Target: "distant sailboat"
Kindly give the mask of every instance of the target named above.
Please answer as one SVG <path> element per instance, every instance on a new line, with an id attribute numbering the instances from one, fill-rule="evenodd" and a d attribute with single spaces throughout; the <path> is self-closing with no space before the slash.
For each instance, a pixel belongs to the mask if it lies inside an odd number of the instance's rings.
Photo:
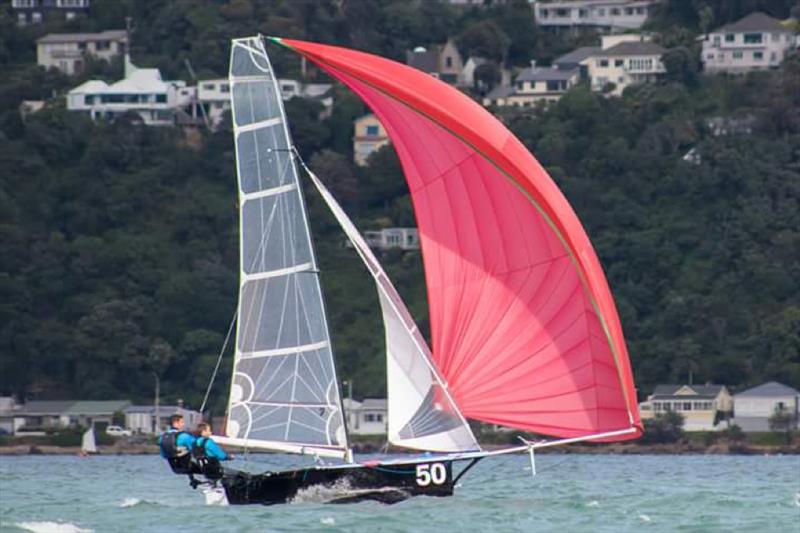
<path id="1" fill-rule="evenodd" d="M 307 42 L 272 39 L 320 66 L 359 95 L 384 124 L 400 159 L 411 194 L 419 229 L 428 292 L 433 350 L 428 346 L 395 288 L 353 223 L 319 179 L 300 160 L 292 144 L 279 88 L 261 37 L 233 40 L 229 73 L 239 186 L 241 275 L 234 369 L 228 405 L 226 433 L 218 442 L 250 448 L 344 459 L 347 463 L 256 475 L 227 469 L 221 483 L 229 503 L 284 503 L 306 490 L 332 490 L 337 503 L 371 499 L 392 503 L 415 495 L 449 496 L 461 476 L 485 457 L 581 441 L 613 441 L 637 438 L 642 429 L 627 351 L 615 305 L 597 257 L 576 215 L 542 167 L 500 122 L 461 92 L 413 68 L 365 53 Z M 398 446 L 437 454 L 388 461 L 355 463 L 350 449 L 321 288 L 299 177 L 302 166 L 353 244 L 375 282 L 384 322 L 387 354 L 389 441 Z M 558 438 L 492 451 L 483 451 L 471 431 L 467 418 Z"/>
<path id="2" fill-rule="evenodd" d="M 99 453 L 96 444 L 96 440 L 93 425 L 83 434 L 82 438 L 81 451 L 81 455 L 86 455 Z"/>

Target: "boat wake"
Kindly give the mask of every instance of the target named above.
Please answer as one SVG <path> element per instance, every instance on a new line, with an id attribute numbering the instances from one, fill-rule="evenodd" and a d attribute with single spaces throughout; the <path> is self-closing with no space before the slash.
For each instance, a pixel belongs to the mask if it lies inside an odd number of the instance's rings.
<path id="1" fill-rule="evenodd" d="M 366 489 L 353 488 L 348 479 L 342 479 L 333 484 L 326 485 L 320 484 L 300 489 L 290 503 L 348 503 L 369 500 L 378 501 L 384 503 L 395 503 L 409 498 L 411 494 L 406 491 L 393 487 L 378 487 Z"/>
<path id="2" fill-rule="evenodd" d="M 22 530 L 37 533 L 92 533 L 94 530 L 82 528 L 73 524 L 65 522 L 41 521 L 31 521 L 27 522 L 14 523 L 14 526 Z"/>

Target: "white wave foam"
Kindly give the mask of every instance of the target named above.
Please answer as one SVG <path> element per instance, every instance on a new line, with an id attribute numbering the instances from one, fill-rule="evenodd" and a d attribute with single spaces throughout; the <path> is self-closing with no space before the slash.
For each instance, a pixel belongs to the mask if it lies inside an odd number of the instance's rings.
<path id="1" fill-rule="evenodd" d="M 800 492 L 799 492 L 795 494 L 794 502 L 795 506 L 800 507 Z"/>
<path id="2" fill-rule="evenodd" d="M 32 521 L 28 522 L 22 522 L 14 524 L 18 528 L 35 533 L 91 533 L 94 531 L 90 529 L 85 529 L 73 524 L 65 522 L 39 521 Z"/>
<path id="3" fill-rule="evenodd" d="M 651 522 L 651 518 L 647 515 L 643 514 L 640 514 L 638 517 L 642 522 L 647 523 Z"/>
<path id="4" fill-rule="evenodd" d="M 596 500 L 592 500 L 585 505 L 588 507 L 599 507 L 600 505 L 598 501 Z"/>
<path id="5" fill-rule="evenodd" d="M 334 525 L 335 523 L 335 519 L 332 517 L 325 517 L 320 520 L 322 524 L 327 525 Z"/>
<path id="6" fill-rule="evenodd" d="M 291 503 L 329 503 L 340 499 L 357 497 L 361 495 L 380 493 L 393 493 L 406 494 L 402 490 L 392 487 L 378 487 L 366 489 L 357 489 L 352 487 L 348 479 L 344 478 L 333 484 L 329 485 L 318 484 L 299 490 L 291 501 Z"/>
<path id="7" fill-rule="evenodd" d="M 143 502 L 142 501 L 142 500 L 132 497 L 128 497 L 130 498 L 125 498 L 119 505 L 120 508 L 127 508 L 135 506 Z"/>

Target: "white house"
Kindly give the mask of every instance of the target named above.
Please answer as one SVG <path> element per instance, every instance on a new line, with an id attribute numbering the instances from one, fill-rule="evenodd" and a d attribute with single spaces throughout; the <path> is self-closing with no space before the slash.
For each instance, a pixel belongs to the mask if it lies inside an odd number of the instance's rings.
<path id="1" fill-rule="evenodd" d="M 109 30 L 97 33 L 49 34 L 37 39 L 37 64 L 45 68 L 55 68 L 69 75 L 79 73 L 84 69 L 87 56 L 109 61 L 116 56 L 124 54 L 128 43 L 128 38 L 126 30 Z"/>
<path id="2" fill-rule="evenodd" d="M 535 61 L 531 61 L 531 66 L 520 72 L 511 86 L 499 86 L 494 89 L 483 98 L 483 105 L 495 105 L 500 107 L 511 106 L 525 107 L 534 106 L 540 103 L 546 104 L 556 101 L 571 88 L 580 81 L 580 69 L 565 69 L 549 67 L 538 67 Z"/>
<path id="3" fill-rule="evenodd" d="M 80 14 L 88 13 L 90 6 L 90 0 L 11 0 L 11 7 L 13 12 L 16 16 L 18 26 L 25 26 L 29 24 L 41 24 L 45 19 L 49 19 L 54 16 L 63 20 L 71 20 Z"/>
<path id="4" fill-rule="evenodd" d="M 348 430 L 351 434 L 358 435 L 384 435 L 388 433 L 387 403 L 387 399 L 374 399 L 368 398 L 361 402 L 356 401 L 346 397 L 343 402 L 347 423 Z"/>
<path id="5" fill-rule="evenodd" d="M 370 247 L 383 250 L 392 249 L 412 250 L 419 249 L 419 237 L 417 228 L 407 228 L 396 227 L 373 231 L 364 231 L 364 238 Z"/>
<path id="6" fill-rule="evenodd" d="M 565 1 L 535 1 L 531 2 L 536 25 L 544 28 L 567 29 L 590 28 L 605 30 L 619 30 L 640 28 L 660 0 L 567 0 Z"/>
<path id="7" fill-rule="evenodd" d="M 180 414 L 184 416 L 185 427 L 187 431 L 193 431 L 199 423 L 203 421 L 203 417 L 201 413 L 194 410 L 188 409 L 181 405 L 163 405 L 159 406 L 158 423 L 156 423 L 156 410 L 154 406 L 150 405 L 131 405 L 124 410 L 125 416 L 125 426 L 135 433 L 146 434 L 158 434 L 169 428 L 169 419 L 174 414 Z"/>
<path id="8" fill-rule="evenodd" d="M 198 105 L 202 106 L 211 127 L 216 128 L 222 121 L 224 114 L 231 110 L 230 95 L 230 84 L 228 78 L 213 79 L 199 80 L 197 87 L 197 101 Z"/>
<path id="9" fill-rule="evenodd" d="M 69 91 L 67 98 L 67 110 L 88 113 L 93 120 L 106 119 L 114 119 L 128 112 L 136 113 L 147 126 L 171 125 L 175 123 L 175 116 L 178 110 L 191 105 L 195 94 L 191 88 L 187 88 L 184 81 L 163 81 L 159 69 L 147 68 L 139 68 L 132 64 L 126 55 L 125 68 L 125 78 L 110 85 L 101 80 L 90 80 Z"/>
<path id="10" fill-rule="evenodd" d="M 797 36 L 777 20 L 762 13 L 754 12 L 735 22 L 717 29 L 702 37 L 703 41 L 701 60 L 707 72 L 718 72 L 739 73 L 756 70 L 778 67 L 789 52 L 797 46 Z"/>
<path id="11" fill-rule="evenodd" d="M 586 65 L 586 70 L 592 91 L 600 92 L 612 87 L 608 94 L 621 95 L 625 88 L 633 84 L 655 82 L 667 72 L 661 59 L 666 49 L 649 41 L 649 37 L 635 34 L 624 34 L 626 35 L 604 36 L 600 50 L 592 51 L 581 63 Z"/>
<path id="12" fill-rule="evenodd" d="M 332 85 L 323 83 L 303 83 L 302 81 L 291 79 L 279 79 L 277 80 L 282 99 L 286 101 L 290 100 L 295 97 L 311 99 L 318 101 L 323 105 L 323 110 L 320 114 L 319 118 L 324 119 L 332 114 L 333 100 L 331 93 Z"/>
<path id="13" fill-rule="evenodd" d="M 30 401 L 21 406 L 17 406 L 13 411 L 13 430 L 15 434 L 21 431 L 38 431 L 76 426 L 89 427 L 98 424 L 110 424 L 115 413 L 124 411 L 131 403 L 126 400 L 102 401 L 84 401 L 66 400 L 64 401 Z"/>
<path id="14" fill-rule="evenodd" d="M 800 401 L 800 392 L 791 387 L 772 381 L 744 391 L 733 396 L 734 408 L 734 422 L 747 432 L 770 431 L 769 418 L 777 412 L 783 412 L 794 416 L 795 426 L 797 422 Z"/>

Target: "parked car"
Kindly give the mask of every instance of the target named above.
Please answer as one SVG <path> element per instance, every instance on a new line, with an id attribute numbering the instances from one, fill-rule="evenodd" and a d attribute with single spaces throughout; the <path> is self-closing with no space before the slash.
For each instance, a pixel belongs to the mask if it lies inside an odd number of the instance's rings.
<path id="1" fill-rule="evenodd" d="M 111 425 L 106 428 L 106 434 L 117 437 L 124 436 L 132 436 L 132 430 L 125 429 L 119 426 Z"/>

